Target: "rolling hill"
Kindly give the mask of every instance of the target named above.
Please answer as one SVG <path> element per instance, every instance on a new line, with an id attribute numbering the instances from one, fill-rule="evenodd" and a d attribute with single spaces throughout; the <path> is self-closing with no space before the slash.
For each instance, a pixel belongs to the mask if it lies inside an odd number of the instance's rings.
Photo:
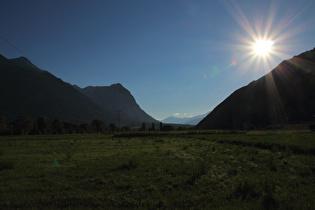
<path id="1" fill-rule="evenodd" d="M 221 103 L 195 127 L 198 129 L 234 129 L 275 128 L 281 124 L 294 123 L 309 122 L 314 120 L 315 112 L 315 47 L 314 49 L 303 53 L 290 59 L 281 62 L 277 67 L 267 74 L 256 81 L 251 82 L 250 84 L 237 90 L 233 93 Z"/>

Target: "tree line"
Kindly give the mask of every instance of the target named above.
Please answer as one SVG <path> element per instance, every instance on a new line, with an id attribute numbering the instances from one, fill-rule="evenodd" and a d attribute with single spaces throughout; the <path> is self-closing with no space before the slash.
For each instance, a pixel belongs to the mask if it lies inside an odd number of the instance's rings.
<path id="1" fill-rule="evenodd" d="M 14 121 L 10 123 L 7 123 L 7 119 L 4 115 L 0 115 L 0 135 L 23 135 L 56 134 L 74 134 L 97 133 L 99 134 L 120 131 L 131 131 L 131 128 L 129 126 L 125 126 L 119 129 L 114 122 L 108 125 L 103 121 L 98 119 L 94 120 L 90 123 L 86 123 L 76 124 L 68 122 L 65 122 L 59 119 L 52 120 L 45 116 L 39 116 L 35 121 L 32 117 L 25 115 L 21 115 L 16 117 Z"/>
<path id="2" fill-rule="evenodd" d="M 118 127 L 115 123 L 111 123 L 107 125 L 104 121 L 97 119 L 94 120 L 90 123 L 87 122 L 79 124 L 69 123 L 71 122 L 65 122 L 60 119 L 56 119 L 52 120 L 46 116 L 40 116 L 35 120 L 31 117 L 27 115 L 20 115 L 15 118 L 12 122 L 8 123 L 5 116 L 0 114 L 0 135 L 38 135 L 61 134 L 91 134 L 95 133 L 99 134 L 119 132 L 140 131 L 173 131 L 176 129 L 172 126 L 167 124 L 165 126 L 161 121 L 156 128 L 156 124 L 152 122 L 152 124 L 143 122 L 141 127 L 136 128 L 132 128 L 128 126 Z M 186 130 L 186 127 L 179 127 L 175 130 Z"/>

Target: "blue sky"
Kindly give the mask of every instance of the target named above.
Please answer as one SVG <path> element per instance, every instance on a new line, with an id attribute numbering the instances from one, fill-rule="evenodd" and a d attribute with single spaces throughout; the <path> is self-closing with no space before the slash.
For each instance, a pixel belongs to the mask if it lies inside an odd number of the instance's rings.
<path id="1" fill-rule="evenodd" d="M 259 78 L 274 68 L 283 60 L 315 47 L 315 12 L 315 1 L 311 0 L 236 1 L 182 0 L 69 0 L 25 1 L 25 0 L 0 1 L 0 54 L 8 58 L 26 56 L 36 65 L 67 82 L 83 87 L 90 85 L 95 86 L 106 86 L 119 82 L 131 92 L 142 109 L 156 119 L 163 119 L 169 116 L 187 117 L 207 113 L 237 89 Z M 253 45 L 256 40 L 264 38 L 273 40 L 272 51 L 266 56 L 258 56 L 253 51 Z"/>

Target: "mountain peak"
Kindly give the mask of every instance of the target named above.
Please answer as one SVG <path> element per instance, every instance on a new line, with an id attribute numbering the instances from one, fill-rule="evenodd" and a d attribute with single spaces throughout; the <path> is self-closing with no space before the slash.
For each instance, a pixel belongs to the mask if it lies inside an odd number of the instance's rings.
<path id="1" fill-rule="evenodd" d="M 22 60 L 26 62 L 30 62 L 30 60 L 23 56 L 21 56 L 14 59 L 18 60 Z"/>
<path id="2" fill-rule="evenodd" d="M 315 88 L 315 48 L 307 51 L 282 62 L 270 72 L 254 82 L 235 91 L 227 98 L 222 102 L 207 116 L 196 126 L 196 129 L 249 129 L 272 128 L 278 128 L 285 124 L 292 123 L 310 122 L 314 120 Z"/>
<path id="3" fill-rule="evenodd" d="M 11 59 L 10 60 L 16 63 L 25 64 L 29 64 L 27 65 L 31 64 L 34 65 L 30 60 L 23 56 L 19 57 Z"/>
<path id="4" fill-rule="evenodd" d="M 130 91 L 125 88 L 121 83 L 116 83 L 109 86 L 110 89 L 113 89 L 117 91 L 124 91 L 129 93 L 130 95 Z"/>
<path id="5" fill-rule="evenodd" d="M 97 104 L 105 110 L 111 110 L 114 114 L 119 109 L 122 113 L 122 123 L 128 124 L 128 123 L 151 122 L 155 122 L 157 121 L 142 110 L 132 95 L 129 90 L 128 90 L 119 83 L 108 86 L 95 86 L 97 87 L 90 86 L 86 87 L 81 90 L 84 94 L 90 98 Z"/>
<path id="6" fill-rule="evenodd" d="M 114 83 L 116 84 L 112 84 L 109 86 L 89 86 L 82 88 L 85 89 L 108 89 L 117 88 L 121 88 L 125 89 L 122 84 L 118 83 Z"/>
<path id="7" fill-rule="evenodd" d="M 44 71 L 42 70 L 35 65 L 27 58 L 23 56 L 20 57 L 12 59 L 8 59 L 12 62 L 24 68 L 40 71 Z"/>
<path id="8" fill-rule="evenodd" d="M 116 84 L 112 84 L 111 86 L 123 87 L 121 83 L 114 83 Z"/>

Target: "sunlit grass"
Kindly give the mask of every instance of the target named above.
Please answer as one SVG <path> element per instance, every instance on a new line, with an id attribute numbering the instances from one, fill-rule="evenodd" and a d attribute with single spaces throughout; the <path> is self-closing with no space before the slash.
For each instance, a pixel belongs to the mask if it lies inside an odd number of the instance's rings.
<path id="1" fill-rule="evenodd" d="M 67 135 L 45 136 L 12 136 L 0 138 L 0 208 L 4 209 L 11 208 L 220 208 L 237 209 L 286 208 L 304 209 L 314 207 L 314 160 L 314 132 L 271 132 L 254 132 L 234 134 L 208 134 L 180 135 L 175 132 L 171 135 L 159 136 L 129 137 L 115 137 L 111 135 Z M 290 146 L 300 148 L 300 153 L 293 153 Z M 275 144 L 270 148 L 265 148 L 259 145 L 270 145 Z"/>

